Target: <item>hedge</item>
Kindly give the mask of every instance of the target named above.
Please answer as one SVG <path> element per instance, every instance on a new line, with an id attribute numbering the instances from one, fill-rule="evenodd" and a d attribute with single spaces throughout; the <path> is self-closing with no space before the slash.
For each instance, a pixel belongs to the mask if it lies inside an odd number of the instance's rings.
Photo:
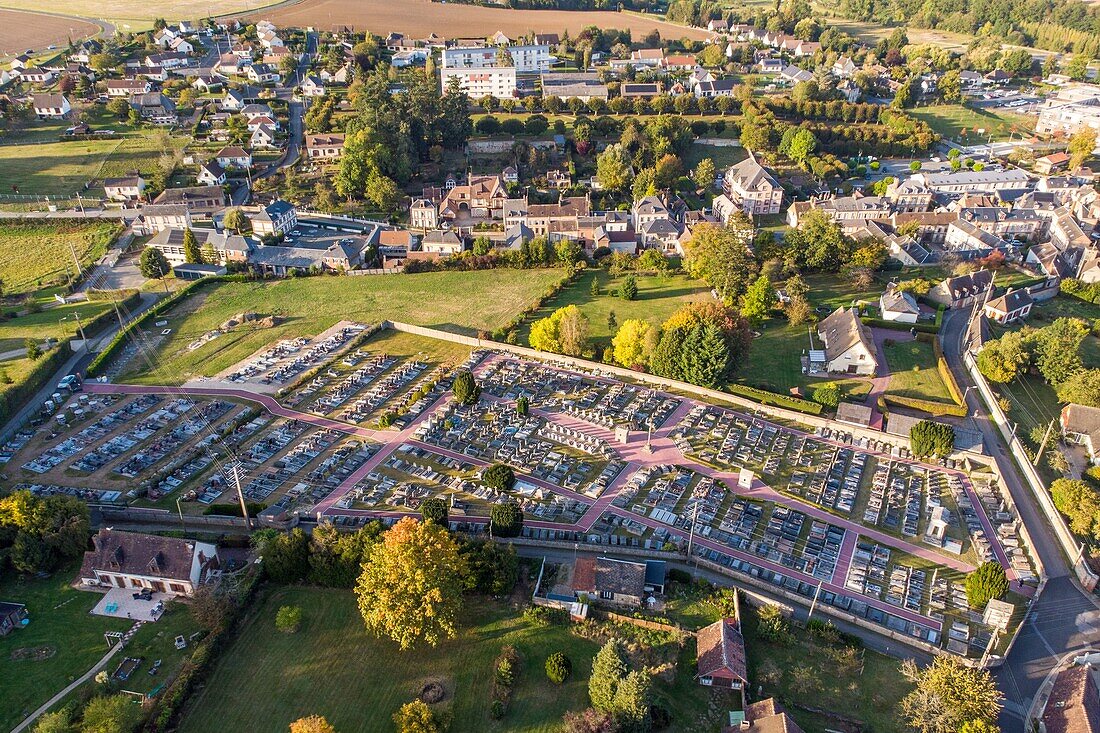
<path id="1" fill-rule="evenodd" d="M 5 421 L 15 414 L 15 412 L 53 377 L 55 373 L 73 352 L 66 345 L 62 344 L 57 347 L 47 351 L 35 362 L 34 366 L 23 381 L 9 386 L 0 393 L 0 421 Z"/>
<path id="2" fill-rule="evenodd" d="M 860 320 L 864 324 L 870 327 L 909 332 L 914 330 L 921 333 L 935 334 L 939 332 L 942 319 L 939 315 L 937 321 L 933 324 L 920 322 L 911 324 L 884 320 L 867 316 L 863 316 Z"/>
<path id="3" fill-rule="evenodd" d="M 945 415 L 963 417 L 967 416 L 967 410 L 965 406 L 915 398 L 892 395 L 882 395 L 886 405 L 891 405 L 908 408 L 927 413 L 933 416 L 941 416 Z"/>
<path id="4" fill-rule="evenodd" d="M 953 399 L 956 404 L 964 406 L 963 394 L 947 362 L 938 337 L 932 341 L 934 351 L 937 361 L 937 365 L 940 375 Z"/>
<path id="5" fill-rule="evenodd" d="M 99 375 L 109 361 L 121 347 L 131 332 L 138 328 L 146 321 L 159 315 L 190 295 L 196 289 L 218 282 L 246 282 L 252 279 L 245 275 L 223 275 L 204 278 L 187 284 L 167 297 L 160 300 L 118 332 L 115 336 L 87 367 L 86 373 L 87 377 L 94 377 Z"/>
<path id="6" fill-rule="evenodd" d="M 822 405 L 812 401 L 780 394 L 757 388 L 735 383 L 731 383 L 727 385 L 727 390 L 733 394 L 745 397 L 761 404 L 770 405 L 793 410 L 812 415 L 820 415 L 823 409 Z"/>
<path id="7" fill-rule="evenodd" d="M 91 338 L 103 332 L 113 323 L 117 322 L 117 316 L 114 308 L 113 308 L 98 315 L 83 325 L 83 330 L 86 337 Z M 119 308 L 127 310 L 133 310 L 139 307 L 141 302 L 141 296 L 139 292 L 135 291 L 119 303 Z M 90 297 L 89 300 L 96 300 Z"/>

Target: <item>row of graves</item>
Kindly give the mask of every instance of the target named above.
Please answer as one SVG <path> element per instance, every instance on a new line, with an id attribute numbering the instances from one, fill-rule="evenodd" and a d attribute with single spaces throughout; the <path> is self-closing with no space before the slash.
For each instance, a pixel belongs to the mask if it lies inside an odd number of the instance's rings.
<path id="1" fill-rule="evenodd" d="M 317 337 L 300 337 L 282 341 L 235 366 L 224 376 L 226 380 L 237 383 L 252 383 L 264 385 L 278 385 L 285 384 L 301 374 L 323 363 L 349 345 L 353 339 L 363 333 L 367 327 L 361 324 L 340 322 Z"/>
<path id="2" fill-rule="evenodd" d="M 974 488 L 990 519 L 997 534 L 997 540 L 1005 553 L 1018 578 L 1022 580 L 1035 578 L 1034 570 L 1022 534 L 1022 523 L 1009 506 L 999 485 L 991 475 L 977 475 L 972 478 Z"/>
<path id="3" fill-rule="evenodd" d="M 799 445 L 792 461 L 799 467 L 792 472 L 787 491 L 825 508 L 836 510 L 851 515 L 858 498 L 868 462 L 874 460 L 866 453 L 817 441 L 810 438 L 798 438 Z"/>
<path id="4" fill-rule="evenodd" d="M 336 489 L 375 453 L 377 446 L 355 439 L 349 439 L 343 432 L 333 429 L 312 429 L 297 420 L 277 420 L 271 428 L 239 455 L 238 469 L 242 478 L 242 491 L 246 500 L 288 510 L 297 506 L 312 506 Z M 232 477 L 223 474 L 221 485 L 225 486 Z"/>
<path id="5" fill-rule="evenodd" d="M 797 559 L 796 566 L 786 571 L 763 565 L 754 557 L 722 551 L 696 543 L 693 553 L 713 563 L 806 599 L 807 603 L 816 598 L 818 604 L 834 607 L 847 613 L 923 641 L 937 643 L 940 634 L 932 625 L 894 613 L 868 602 L 869 598 L 847 585 L 843 593 L 821 586 L 821 582 L 830 580 L 837 563 L 844 530 L 827 523 L 811 520 L 805 550 L 794 543 L 795 552 L 787 554 L 787 558 Z M 755 534 L 764 520 L 763 514 L 757 514 L 757 505 L 739 498 L 732 505 L 723 524 L 731 526 L 742 517 L 747 525 L 754 527 L 750 534 Z M 795 510 L 775 506 L 783 510 L 776 518 L 777 522 L 774 526 L 770 515 L 764 525 L 778 541 L 793 540 L 793 530 L 798 521 L 790 516 Z M 721 535 L 712 532 L 709 538 L 721 541 Z M 823 550 L 816 558 L 813 554 L 819 546 Z M 904 602 L 898 608 L 900 612 L 904 607 Z"/>
<path id="6" fill-rule="evenodd" d="M 93 398 L 86 403 L 86 412 L 81 416 L 82 420 L 72 422 L 70 427 L 77 427 L 83 422 L 92 421 L 74 434 L 67 436 L 55 445 L 32 455 L 22 465 L 22 469 L 38 474 L 45 474 L 78 455 L 90 450 L 93 445 L 124 429 L 161 402 L 163 398 L 153 395 L 143 395 L 129 400 L 115 394 Z M 47 438 L 55 435 L 46 428 Z M 117 409 L 111 409 L 121 402 Z"/>
<path id="7" fill-rule="evenodd" d="M 523 473 L 579 495 L 598 496 L 626 465 L 603 440 L 578 430 L 552 423 L 534 415 L 521 415 L 514 409 L 484 401 L 468 406 L 449 404 L 446 408 L 431 415 L 416 428 L 416 439 L 452 452 L 490 463 L 497 462 L 510 464 Z"/>
<path id="8" fill-rule="evenodd" d="M 763 474 L 774 476 L 803 467 L 827 465 L 831 460 L 831 448 L 811 440 L 805 436 L 750 417 L 712 406 L 697 405 L 669 436 L 682 452 L 698 457 L 701 461 L 726 468 L 751 468 Z"/>
<path id="9" fill-rule="evenodd" d="M 869 497 L 863 513 L 863 523 L 867 526 L 878 526 L 906 537 L 916 537 L 919 532 L 925 482 L 925 471 L 923 467 L 898 461 L 884 460 L 876 464 L 872 479 Z M 929 492 L 929 500 L 938 503 L 939 499 Z M 959 547 L 957 554 L 961 554 L 963 548 Z"/>
<path id="10" fill-rule="evenodd" d="M 221 419 L 213 418 L 206 420 L 198 439 L 186 444 L 182 444 L 171 455 L 167 461 L 146 474 L 140 483 L 148 499 L 156 501 L 170 495 L 195 481 L 214 464 L 220 436 L 231 434 L 236 428 L 254 418 L 257 413 L 256 408 L 240 407 L 227 403 L 231 409 L 221 415 Z M 213 400 L 208 403 L 201 403 L 203 411 L 207 409 L 206 405 L 216 405 L 222 401 Z M 199 413 L 199 418 L 211 413 Z"/>
<path id="11" fill-rule="evenodd" d="M 845 587 L 858 593 L 916 613 L 921 613 L 926 606 L 931 578 L 929 571 L 912 567 L 901 562 L 891 560 L 896 551 L 873 541 L 861 539 L 856 545 L 845 582 Z"/>
<path id="12" fill-rule="evenodd" d="M 541 363 L 501 358 L 494 361 L 480 377 L 480 384 L 486 393 L 504 399 L 515 400 L 522 396 L 527 397 L 533 405 L 547 411 L 563 413 L 606 429 L 625 424 L 645 428 L 660 429 L 681 404 L 681 400 L 653 389 L 617 381 L 609 382 L 589 375 L 554 369 Z"/>

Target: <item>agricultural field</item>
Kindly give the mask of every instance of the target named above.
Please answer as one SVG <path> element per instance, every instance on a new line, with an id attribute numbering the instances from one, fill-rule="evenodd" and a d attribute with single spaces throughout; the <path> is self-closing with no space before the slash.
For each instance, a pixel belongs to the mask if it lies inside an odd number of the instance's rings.
<path id="1" fill-rule="evenodd" d="M 166 315 L 172 332 L 158 347 L 156 368 L 150 370 L 143 361 L 125 376 L 132 382 L 174 384 L 197 376 L 215 374 L 266 346 L 290 337 L 318 334 L 341 320 L 372 323 L 389 318 L 467 334 L 499 328 L 538 299 L 547 290 L 565 276 L 565 271 L 545 269 L 431 273 L 390 277 L 320 277 L 244 283 L 221 283 L 202 288 Z M 194 349 L 187 348 L 198 339 L 219 327 L 234 315 L 249 312 L 277 317 L 278 321 L 272 328 L 238 328 Z M 158 328 L 146 336 L 160 336 Z"/>
<path id="2" fill-rule="evenodd" d="M 602 269 L 583 274 L 577 281 L 547 302 L 545 306 L 528 318 L 520 329 L 519 341 L 526 346 L 532 322 L 551 314 L 556 309 L 572 304 L 577 305 L 589 320 L 591 338 L 600 350 L 609 343 L 616 329 L 609 327 L 609 315 L 614 312 L 616 327 L 628 319 L 645 319 L 658 326 L 674 312 L 687 303 L 711 299 L 706 284 L 683 275 L 637 275 L 638 295 L 632 302 L 616 297 L 615 292 L 626 276 L 615 276 Z M 591 296 L 590 289 L 593 276 L 600 281 L 600 296 Z"/>
<path id="3" fill-rule="evenodd" d="M 432 32 L 452 37 L 483 37 L 498 29 L 513 37 L 530 32 L 561 32 L 567 29 L 573 36 L 585 27 L 594 25 L 606 29 L 629 29 L 635 39 L 640 39 L 656 28 L 664 38 L 688 38 L 703 41 L 711 35 L 704 30 L 668 23 L 658 18 L 640 14 L 603 11 L 520 10 L 435 2 L 427 0 L 400 0 L 388 3 L 363 3 L 350 0 L 305 0 L 297 3 L 282 4 L 261 14 L 264 18 L 280 26 L 312 27 L 328 30 L 345 26 L 383 34 L 396 31 L 422 38 Z"/>
<path id="4" fill-rule="evenodd" d="M 933 345 L 929 342 L 913 340 L 911 341 L 898 341 L 886 346 L 883 354 L 890 369 L 891 376 L 887 393 L 904 397 L 944 402 L 953 402 L 950 393 L 939 372 Z"/>
<path id="5" fill-rule="evenodd" d="M 0 278 L 5 296 L 17 295 L 37 290 L 45 284 L 64 282 L 67 276 L 75 273 L 73 250 L 84 267 L 105 255 L 110 243 L 121 229 L 116 222 L 101 220 L 63 221 L 47 221 L 26 220 L 0 222 Z"/>
<path id="6" fill-rule="evenodd" d="M 993 140 L 1006 140 L 1016 135 L 1025 136 L 1034 129 L 1037 117 L 988 109 L 977 109 L 958 104 L 919 107 L 908 110 L 910 115 L 927 123 L 936 132 L 945 138 L 959 141 L 965 144 L 979 144 L 989 140 L 991 134 Z M 985 129 L 985 134 L 978 134 L 977 129 Z M 962 136 L 964 129 L 968 133 Z"/>
<path id="7" fill-rule="evenodd" d="M 60 45 L 67 42 L 70 27 L 75 31 L 71 35 L 73 41 L 96 32 L 95 26 L 78 18 L 96 18 L 116 25 L 123 31 L 143 30 L 152 26 L 153 20 L 159 17 L 175 19 L 195 19 L 209 16 L 213 11 L 219 14 L 244 12 L 261 8 L 272 4 L 271 0 L 229 0 L 218 4 L 216 10 L 200 0 L 173 0 L 165 4 L 151 4 L 133 0 L 120 0 L 107 7 L 96 0 L 65 0 L 49 5 L 49 11 L 79 17 L 75 18 L 59 18 L 54 33 L 60 32 L 60 36 L 49 40 L 36 36 L 39 43 L 17 42 L 10 52 L 5 46 L 4 51 L 8 53 L 18 53 L 27 48 L 35 48 L 53 43 Z M 42 3 L 35 0 L 5 0 L 5 8 L 33 11 L 41 11 L 44 7 Z"/>
<path id="8" fill-rule="evenodd" d="M 23 12 L 0 8 L 0 55 L 18 55 L 28 49 L 41 49 L 51 45 L 61 46 L 71 39 L 75 41 L 95 34 L 100 31 L 99 26 L 91 22 L 74 18 L 60 17 L 41 13 Z M 35 2 L 28 2 L 23 6 L 29 10 L 42 10 L 43 4 Z M 9 7 L 18 6 L 18 3 L 8 3 Z M 88 13 L 92 17 L 96 17 L 97 13 Z"/>
<path id="9" fill-rule="evenodd" d="M 352 592 L 340 590 L 309 588 L 281 588 L 264 596 L 232 645 L 221 658 L 203 689 L 191 699 L 179 730 L 189 733 L 235 729 L 282 730 L 299 716 L 322 714 L 339 730 L 387 733 L 393 730 L 392 715 L 401 705 L 413 699 L 427 680 L 440 680 L 448 694 L 442 705 L 453 714 L 452 732 L 518 730 L 547 733 L 556 730 L 564 712 L 586 706 L 588 671 L 598 645 L 576 637 L 561 627 L 537 628 L 501 605 L 474 599 L 464 605 L 459 637 L 436 648 L 402 653 L 391 642 L 374 637 L 364 629 Z M 488 715 L 493 662 L 504 644 L 514 644 L 523 659 L 510 711 L 503 722 L 493 722 Z M 543 665 L 548 654 L 563 649 L 573 661 L 574 674 L 561 688 L 553 687 L 546 681 Z M 303 609 L 302 630 L 290 636 L 274 629 L 274 616 L 281 605 L 300 605 Z M 241 707 L 240 699 L 265 700 L 263 705 Z"/>
<path id="10" fill-rule="evenodd" d="M 79 562 L 64 567 L 45 579 L 18 577 L 9 573 L 0 584 L 0 599 L 26 604 L 30 623 L 26 628 L 0 638 L 0 679 L 4 680 L 5 705 L 0 706 L 0 729 L 9 730 L 56 692 L 85 672 L 107 652 L 104 631 L 123 631 L 131 625 L 124 619 L 112 619 L 90 615 L 89 612 L 102 597 L 98 594 L 74 589 L 69 586 L 79 567 Z M 39 651 L 44 659 L 27 658 L 32 651 Z"/>

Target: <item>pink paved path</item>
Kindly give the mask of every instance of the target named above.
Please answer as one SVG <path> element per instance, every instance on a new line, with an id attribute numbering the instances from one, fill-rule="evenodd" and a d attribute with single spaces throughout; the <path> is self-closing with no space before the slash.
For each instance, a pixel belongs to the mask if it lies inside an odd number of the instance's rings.
<path id="1" fill-rule="evenodd" d="M 594 503 L 592 497 L 528 476 L 521 476 L 524 481 L 592 505 L 576 526 L 535 520 L 524 523 L 529 527 L 588 532 L 606 512 L 686 539 L 687 531 L 634 513 L 611 504 L 635 471 L 645 466 L 690 464 L 691 469 L 725 483 L 730 491 L 737 491 L 737 474 L 712 468 L 684 455 L 668 437 L 694 407 L 702 405 L 745 417 L 735 410 L 662 393 L 680 401 L 679 406 L 653 434 L 647 451 L 644 431 L 633 431 L 625 445 L 615 443 L 613 431 L 567 414 L 532 409 L 532 413 L 547 420 L 606 441 L 628 463 Z M 335 504 L 370 472 L 379 466 L 403 443 L 414 442 L 433 452 L 483 466 L 487 462 L 411 438 L 417 426 L 449 401 L 449 394 L 441 397 L 401 431 L 368 429 L 327 417 L 286 408 L 272 397 L 244 389 L 123 385 L 89 382 L 84 385 L 87 392 L 103 394 L 161 394 L 239 399 L 257 403 L 275 415 L 383 443 L 383 447 L 316 507 L 318 514 L 343 514 L 378 517 L 399 517 L 408 513 L 372 510 L 335 509 Z M 822 587 L 838 593 L 852 593 L 843 587 L 858 535 L 966 573 L 974 567 L 964 562 L 835 515 L 815 505 L 781 494 L 757 479 L 751 490 L 736 493 L 793 507 L 811 517 L 846 529 L 833 578 Z M 775 572 L 816 585 L 820 579 L 704 538 L 695 538 L 698 545 L 765 567 Z M 934 468 L 960 476 L 999 561 L 1015 576 L 982 505 L 965 473 Z M 941 625 L 934 620 L 862 595 L 859 599 L 874 607 L 939 629 Z M 503 356 L 491 355 L 474 367 L 475 373 L 481 373 Z M 882 459 L 926 465 L 859 448 Z M 855 446 L 814 435 L 815 440 L 851 449 Z M 798 434 L 796 430 L 757 418 L 752 419 Z M 463 521 L 486 524 L 487 518 L 467 517 Z M 587 374 L 581 376 L 608 384 L 613 381 Z M 493 402 L 511 403 L 485 394 Z"/>

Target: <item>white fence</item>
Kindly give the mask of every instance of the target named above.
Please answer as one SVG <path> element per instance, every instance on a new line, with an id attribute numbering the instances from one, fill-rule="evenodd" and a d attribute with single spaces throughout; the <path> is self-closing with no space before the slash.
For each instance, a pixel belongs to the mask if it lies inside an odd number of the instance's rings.
<path id="1" fill-rule="evenodd" d="M 1084 559 L 1083 548 L 1070 531 L 1063 517 L 1054 505 L 1052 498 L 1039 474 L 1028 460 L 1022 443 L 1009 426 L 1009 421 L 988 383 L 977 367 L 976 360 L 968 350 L 963 352 L 963 362 L 978 388 L 979 393 L 1000 433 L 1008 445 L 1009 450 L 1037 503 L 1053 529 L 1056 537 L 1079 580 L 1090 592 L 1095 589 L 1100 577 L 1090 569 Z"/>

